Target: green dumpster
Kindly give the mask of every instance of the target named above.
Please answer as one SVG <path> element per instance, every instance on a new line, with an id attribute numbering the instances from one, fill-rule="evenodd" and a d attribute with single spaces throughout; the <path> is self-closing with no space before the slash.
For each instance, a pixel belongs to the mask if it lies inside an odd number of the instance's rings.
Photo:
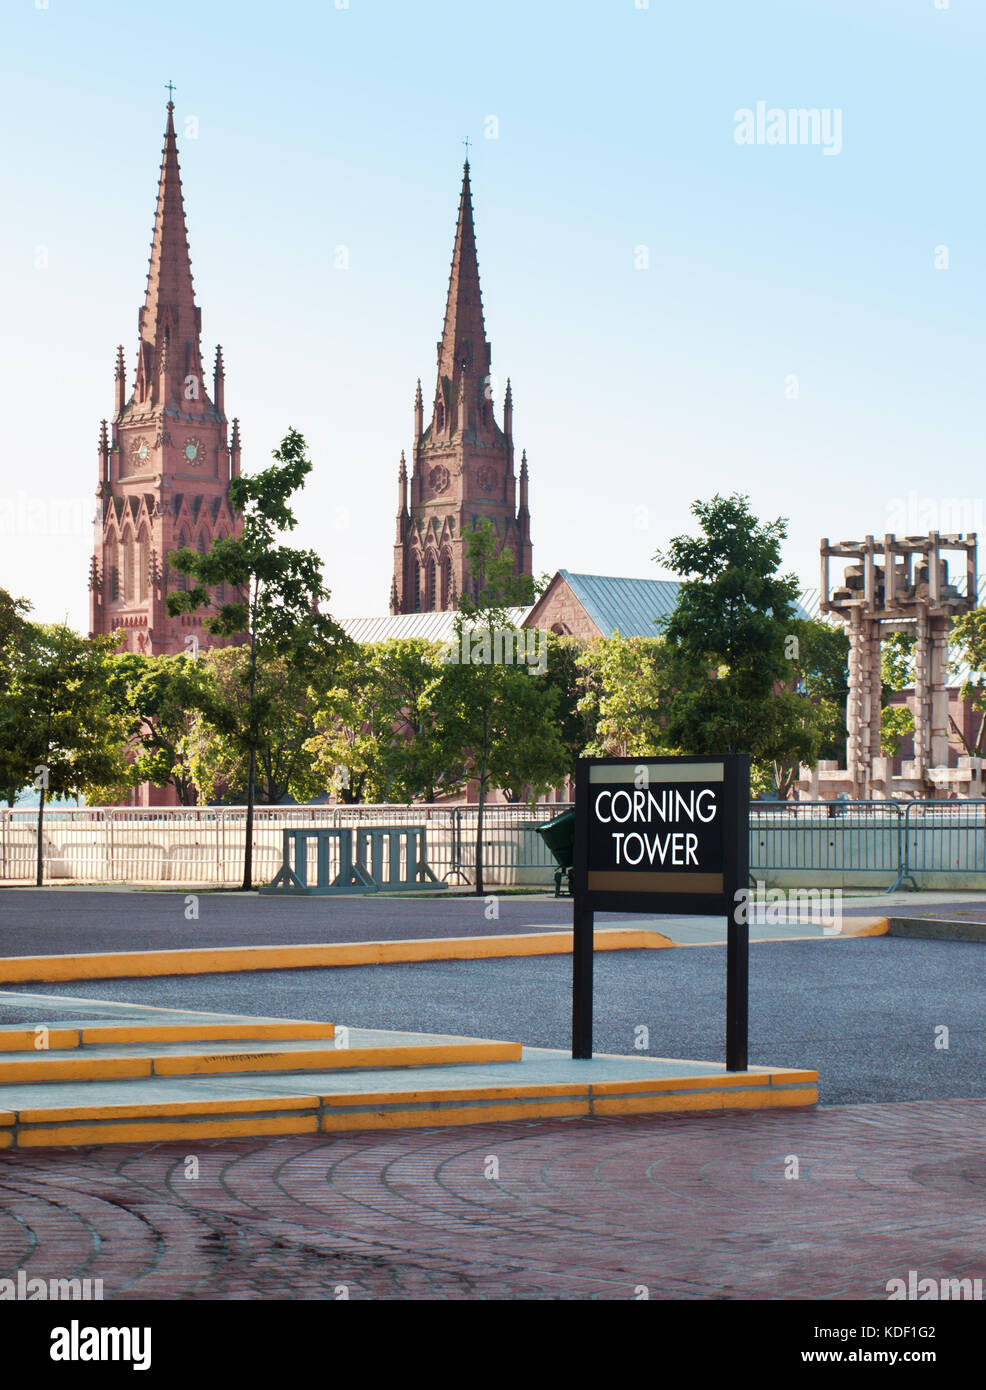
<path id="1" fill-rule="evenodd" d="M 572 896 L 572 868 L 574 855 L 575 815 L 574 808 L 568 808 L 558 816 L 543 825 L 537 827 L 537 831 L 559 866 L 554 872 L 555 898 L 560 897 L 562 880 L 565 876 L 568 895 Z"/>

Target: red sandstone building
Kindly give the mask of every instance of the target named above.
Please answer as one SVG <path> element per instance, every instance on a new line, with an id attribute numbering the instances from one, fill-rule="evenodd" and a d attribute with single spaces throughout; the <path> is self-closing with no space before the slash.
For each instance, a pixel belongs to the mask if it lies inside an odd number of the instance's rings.
<path id="1" fill-rule="evenodd" d="M 486 338 L 477 258 L 468 160 L 464 169 L 443 331 L 437 346 L 437 380 L 430 421 L 426 427 L 420 378 L 415 398 L 412 473 L 408 479 L 405 455 L 401 454 L 398 483 L 399 501 L 390 612 L 396 614 L 455 609 L 469 582 L 462 532 L 482 518 L 490 518 L 502 546 L 513 552 L 518 573 L 532 575 L 527 456 L 522 454 L 518 501 L 514 457 L 511 386 L 506 382 L 502 430 L 494 418 L 490 345 Z"/>
<path id="2" fill-rule="evenodd" d="M 230 510 L 227 485 L 240 468 L 239 423 L 234 419 L 231 440 L 227 435 L 222 348 L 216 347 L 212 398 L 206 393 L 201 352 L 201 312 L 195 305 L 173 116 L 173 103 L 169 103 L 145 302 L 138 315 L 139 337 L 133 391 L 127 392 L 124 348 L 118 348 L 115 379 L 115 407 L 110 429 L 102 421 L 99 448 L 99 508 L 90 578 L 90 628 L 92 636 L 122 629 L 126 634 L 123 650 L 157 655 L 187 652 L 195 647 L 192 637 L 219 646 L 228 642 L 203 632 L 203 613 L 170 617 L 166 609 L 166 591 L 183 586 L 186 579 L 167 567 L 167 554 L 185 546 L 207 553 L 214 540 L 239 533 L 239 523 Z"/>

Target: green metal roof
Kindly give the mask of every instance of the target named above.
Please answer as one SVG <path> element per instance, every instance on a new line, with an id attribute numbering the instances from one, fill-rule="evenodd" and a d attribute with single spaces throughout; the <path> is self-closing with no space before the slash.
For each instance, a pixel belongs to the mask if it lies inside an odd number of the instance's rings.
<path id="1" fill-rule="evenodd" d="M 671 614 L 676 604 L 680 583 L 674 580 L 641 579 L 573 573 L 564 569 L 559 572 L 595 624 L 605 636 L 610 637 L 617 631 L 624 637 L 655 637 L 660 635 L 660 629 L 654 625 L 657 619 Z M 796 606 L 796 617 L 806 619 L 809 615 L 799 602 Z"/>

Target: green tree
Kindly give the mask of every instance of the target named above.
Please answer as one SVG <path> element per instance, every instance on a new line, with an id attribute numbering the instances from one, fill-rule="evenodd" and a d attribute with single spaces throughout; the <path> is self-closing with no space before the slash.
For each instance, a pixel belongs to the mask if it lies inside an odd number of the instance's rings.
<path id="1" fill-rule="evenodd" d="M 36 886 L 43 884 L 44 809 L 50 796 L 78 797 L 100 787 L 127 783 L 126 753 L 127 727 L 125 718 L 115 709 L 107 689 L 107 665 L 119 640 L 119 634 L 88 639 L 80 636 L 65 625 L 30 624 L 19 638 L 18 649 L 10 666 L 8 691 L 0 704 L 0 747 L 5 749 L 8 785 L 33 786 L 39 791 L 37 834 Z"/>
<path id="2" fill-rule="evenodd" d="M 675 686 L 674 663 L 668 644 L 661 638 L 623 638 L 618 633 L 609 639 L 599 639 L 588 646 L 579 659 L 584 685 L 580 708 L 591 730 L 584 750 L 587 756 L 643 756 L 675 752 L 665 733 Z"/>
<path id="3" fill-rule="evenodd" d="M 970 739 L 950 715 L 950 722 L 953 733 L 967 756 L 983 757 L 986 750 L 986 608 L 979 607 L 961 615 L 954 621 L 950 638 L 954 655 L 951 666 L 953 676 L 963 672 L 967 675 L 961 687 L 961 697 L 979 716 L 979 723 Z"/>
<path id="4" fill-rule="evenodd" d="M 191 764 L 192 739 L 197 717 L 196 709 L 204 697 L 203 685 L 209 674 L 203 663 L 185 655 L 148 656 L 136 653 L 120 653 L 108 662 L 107 689 L 115 708 L 127 719 L 129 733 L 130 785 L 147 782 L 160 787 L 173 786 L 180 805 L 194 805 L 196 792 Z M 115 799 L 114 789 L 107 788 L 100 797 L 108 801 Z"/>
<path id="5" fill-rule="evenodd" d="M 188 762 L 193 783 L 202 800 L 244 801 L 247 797 L 250 765 L 249 651 L 244 647 L 233 646 L 202 651 L 196 664 L 201 668 L 203 684 L 196 697 L 196 712 L 188 743 Z M 310 693 L 311 670 L 299 670 L 286 657 L 274 656 L 258 663 L 254 694 L 257 711 L 257 735 L 255 765 L 255 796 L 262 804 L 278 804 L 287 795 L 310 762 L 304 747 L 315 730 L 316 705 Z"/>
<path id="6" fill-rule="evenodd" d="M 507 664 L 505 634 L 510 628 L 508 608 L 530 604 L 533 596 L 533 580 L 517 573 L 510 548 L 501 549 L 491 522 L 486 518 L 462 534 L 474 590 L 463 594 L 454 626 L 455 640 L 447 646 L 442 672 L 423 699 L 431 706 L 440 735 L 449 788 L 477 781 L 476 893 L 484 893 L 483 838 L 486 802 L 490 787 L 499 787 L 516 800 L 525 795 L 531 800 L 559 783 L 568 771 L 569 757 L 557 728 L 558 691 L 549 687 L 524 664 L 513 664 L 517 647 L 511 647 L 511 664 Z"/>
<path id="7" fill-rule="evenodd" d="M 781 799 L 787 798 L 798 779 L 802 762 L 814 767 L 820 758 L 839 758 L 844 750 L 848 663 L 848 639 L 844 627 L 809 619 L 794 619 L 789 622 L 784 650 L 789 668 L 788 678 L 768 708 L 769 726 L 765 730 L 772 748 L 770 765 L 761 768 L 761 773 L 769 773 L 771 781 Z"/>
<path id="8" fill-rule="evenodd" d="M 683 578 L 673 615 L 663 621 L 664 634 L 676 666 L 677 688 L 671 697 L 667 727 L 668 743 L 694 755 L 744 751 L 761 760 L 773 758 L 776 748 L 776 719 L 770 710 L 777 690 L 790 676 L 784 642 L 790 632 L 799 583 L 794 575 L 778 575 L 781 543 L 787 533 L 784 519 L 762 524 L 752 513 L 745 495 L 694 502 L 691 510 L 701 525 L 700 536 L 679 536 L 654 557 Z"/>
<path id="9" fill-rule="evenodd" d="M 2 732 L 5 713 L 5 703 L 9 697 L 14 668 L 23 650 L 24 639 L 31 628 L 26 616 L 31 610 L 31 605 L 25 599 L 17 599 L 0 587 L 0 732 Z M 11 807 L 24 783 L 25 768 L 18 749 L 0 737 L 0 800 L 6 800 Z"/>
<path id="10" fill-rule="evenodd" d="M 907 633 L 891 633 L 883 640 L 881 653 L 881 753 L 887 757 L 897 757 L 906 738 L 914 732 L 914 714 L 906 703 L 891 703 L 892 695 L 914 685 L 914 636 Z"/>
<path id="11" fill-rule="evenodd" d="M 585 754 L 595 732 L 596 724 L 595 712 L 591 706 L 583 704 L 586 694 L 586 670 L 583 664 L 583 658 L 588 648 L 584 640 L 567 635 L 558 635 L 550 631 L 547 635 L 547 670 L 537 678 L 549 688 L 557 691 L 556 723 L 559 735 L 568 755 L 568 773 L 573 783 L 578 759 Z"/>
<path id="12" fill-rule="evenodd" d="M 259 663 L 282 657 L 298 675 L 313 674 L 333 652 L 349 644 L 340 626 L 318 607 L 330 597 L 322 578 L 321 561 L 315 552 L 278 544 L 279 536 L 297 525 L 288 501 L 311 473 L 304 438 L 291 429 L 273 455 L 274 464 L 254 475 L 232 478 L 229 487 L 230 506 L 242 517 L 242 535 L 215 541 L 207 554 L 200 555 L 186 547 L 170 556 L 171 566 L 195 580 L 192 587 L 167 594 L 169 614 L 193 613 L 211 603 L 210 589 L 222 584 L 234 588 L 236 599 L 222 604 L 203 625 L 210 634 L 243 640 L 249 655 L 242 677 L 247 694 L 236 735 L 247 754 L 247 807 L 243 889 L 251 889 L 254 809 L 258 752 L 272 708 L 269 696 L 258 684 Z"/>
<path id="13" fill-rule="evenodd" d="M 333 683 L 320 699 L 315 733 L 305 746 L 312 760 L 297 785 L 308 797 L 332 787 L 347 803 L 432 801 L 444 782 L 443 751 L 427 696 L 441 672 L 437 644 L 419 639 L 391 639 L 384 642 L 363 645 L 341 659 Z"/>

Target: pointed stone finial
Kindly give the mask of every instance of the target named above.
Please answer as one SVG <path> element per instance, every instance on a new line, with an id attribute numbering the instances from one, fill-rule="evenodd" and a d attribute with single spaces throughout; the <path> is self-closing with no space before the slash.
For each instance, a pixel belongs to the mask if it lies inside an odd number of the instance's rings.
<path id="1" fill-rule="evenodd" d="M 529 485 L 528 466 L 526 449 L 522 453 L 519 487 L 519 496 L 518 517 L 522 538 L 526 543 L 529 539 Z"/>
<path id="2" fill-rule="evenodd" d="M 231 477 L 239 476 L 240 470 L 240 464 L 241 444 L 238 418 L 234 417 L 230 449 L 230 471 Z"/>
<path id="3" fill-rule="evenodd" d="M 420 378 L 417 380 L 414 409 L 414 440 L 416 449 L 423 431 L 423 401 Z"/>
<path id="4" fill-rule="evenodd" d="M 224 418 L 224 365 L 222 349 L 221 345 L 217 345 L 214 368 L 214 404 L 219 415 Z"/>
<path id="5" fill-rule="evenodd" d="M 126 400 L 126 389 L 124 348 L 121 344 L 117 350 L 115 370 L 115 411 L 118 418 L 124 407 Z"/>
<path id="6" fill-rule="evenodd" d="M 402 450 L 400 455 L 399 476 L 399 481 L 405 481 L 407 477 L 406 461 L 404 449 Z"/>

